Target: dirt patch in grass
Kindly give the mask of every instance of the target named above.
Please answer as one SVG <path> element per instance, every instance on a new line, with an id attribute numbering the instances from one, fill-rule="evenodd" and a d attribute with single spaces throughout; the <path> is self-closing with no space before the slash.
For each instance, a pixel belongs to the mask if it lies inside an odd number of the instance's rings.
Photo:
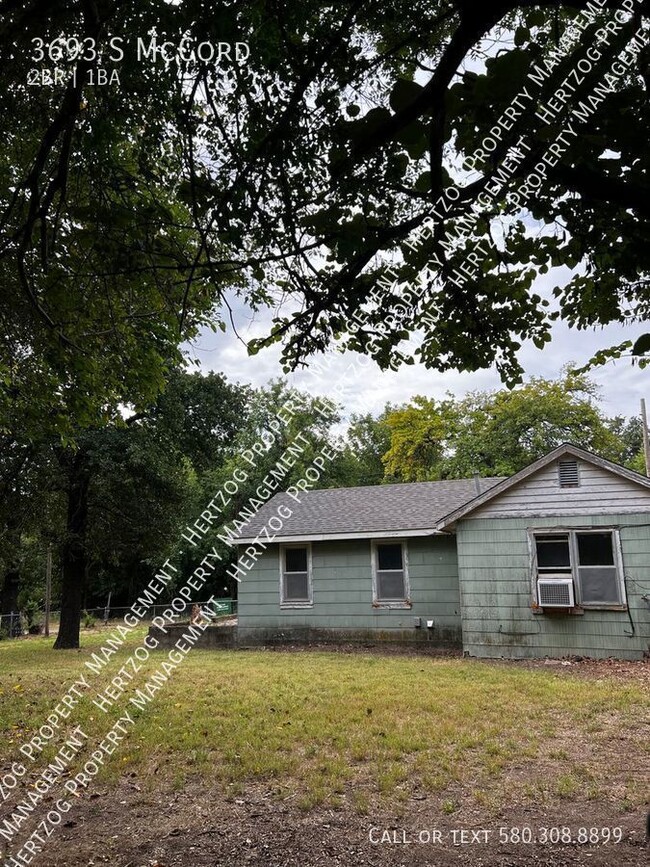
<path id="1" fill-rule="evenodd" d="M 621 681 L 629 681 L 650 686 L 650 658 L 646 657 L 640 660 L 600 659 L 572 655 L 565 658 L 526 659 L 516 660 L 503 658 L 499 659 L 480 659 L 464 656 L 460 649 L 429 646 L 425 643 L 411 644 L 363 642 L 365 643 L 319 644 L 281 644 L 263 647 L 252 647 L 247 650 L 286 653 L 306 653 L 321 652 L 331 654 L 369 656 L 399 656 L 415 658 L 424 656 L 444 659 L 463 658 L 466 662 L 481 665 L 513 667 L 525 669 L 553 671 L 553 673 L 597 679 L 614 677 Z"/>
<path id="2" fill-rule="evenodd" d="M 134 726 L 105 769 L 73 805 L 33 866 L 196 867 L 243 865 L 294 867 L 398 865 L 560 865 L 640 865 L 648 862 L 644 828 L 650 761 L 648 730 L 648 664 L 607 661 L 504 662 L 468 660 L 451 656 L 429 659 L 411 650 L 386 654 L 385 647 L 341 648 L 230 652 L 194 651 L 137 717 Z M 55 654 L 41 642 L 1 651 L 9 666 L 0 674 L 0 772 L 9 771 L 20 741 L 38 726 L 64 686 L 77 676 L 84 654 Z M 75 718 L 95 743 L 113 720 L 91 703 L 92 693 L 75 708 Z M 167 657 L 156 652 L 113 710 L 132 709 L 128 697 Z M 36 827 L 34 817 L 21 830 L 21 841 Z M 82 767 L 81 755 L 61 781 Z"/>
<path id="3" fill-rule="evenodd" d="M 199 780 L 187 784 L 182 791 L 138 791 L 139 783 L 133 777 L 94 798 L 84 797 L 75 812 L 75 817 L 49 845 L 46 857 L 49 867 L 85 867 L 107 863 L 119 867 L 213 867 L 217 865 L 261 867 L 328 867 L 419 865 L 442 867 L 461 865 L 505 867 L 552 864 L 556 867 L 610 867 L 614 864 L 635 867 L 648 864 L 648 851 L 644 832 L 645 814 L 641 808 L 622 814 L 606 804 L 570 801 L 553 807 L 506 805 L 496 813 L 462 803 L 463 792 L 456 793 L 460 803 L 453 803 L 454 794 L 447 792 L 444 797 L 412 798 L 399 813 L 387 809 L 362 815 L 345 804 L 338 808 L 299 809 L 292 798 L 279 803 L 273 791 L 261 786 L 248 786 L 236 797 L 226 797 L 221 790 L 207 790 Z M 556 833 L 552 829 L 566 829 L 557 833 L 572 836 L 572 842 L 540 842 Z M 605 842 L 606 830 L 617 839 L 620 833 L 620 842 Z M 591 832 L 592 842 L 578 842 Z M 516 842 L 529 835 L 533 842 Z"/>
<path id="4" fill-rule="evenodd" d="M 630 661 L 610 658 L 606 659 L 595 659 L 578 656 L 573 656 L 565 659 L 505 660 L 474 660 L 482 664 L 513 666 L 533 670 L 546 670 L 558 675 L 575 676 L 598 680 L 613 679 L 619 682 L 629 682 L 650 687 L 650 659 Z"/>

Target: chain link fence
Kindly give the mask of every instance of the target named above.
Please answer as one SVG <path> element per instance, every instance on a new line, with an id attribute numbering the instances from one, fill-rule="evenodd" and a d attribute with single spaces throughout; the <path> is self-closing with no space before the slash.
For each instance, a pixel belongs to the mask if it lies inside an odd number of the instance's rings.
<path id="1" fill-rule="evenodd" d="M 0 634 L 4 637 L 12 638 L 14 637 L 18 637 L 23 634 L 22 618 L 19 612 L 4 615 L 0 615 Z"/>
<path id="2" fill-rule="evenodd" d="M 207 614 L 220 617 L 225 616 L 234 616 L 237 612 L 237 601 L 230 598 L 218 599 L 208 606 L 208 602 L 187 602 L 182 610 L 178 610 L 178 604 L 175 610 L 181 617 L 185 616 L 189 618 L 192 608 L 196 603 Z M 94 607 L 85 609 L 82 616 L 82 626 L 85 617 L 99 621 L 122 620 L 127 613 L 131 611 L 131 607 L 112 607 Z M 142 620 L 143 623 L 150 622 L 154 617 L 162 615 L 165 610 L 169 610 L 169 603 L 154 605 L 149 608 L 146 615 Z M 54 610 L 51 615 L 53 619 L 58 620 L 60 612 Z"/>
<path id="3" fill-rule="evenodd" d="M 208 602 L 188 602 L 183 609 L 178 610 L 178 604 L 175 611 L 181 619 L 185 617 L 189 619 L 193 605 L 198 604 L 205 616 L 219 620 L 226 617 L 234 617 L 237 613 L 237 601 L 230 598 L 223 598 L 213 602 L 208 606 Z M 127 613 L 132 611 L 130 606 L 91 607 L 83 610 L 81 620 L 81 626 L 92 626 L 98 623 L 109 623 L 115 621 L 121 621 Z M 27 619 L 17 612 L 5 615 L 0 615 L 0 637 L 12 638 L 21 636 L 27 632 Z M 145 624 L 150 623 L 155 616 L 160 616 L 171 606 L 167 603 L 152 606 L 148 609 L 147 614 L 140 621 Z M 34 625 L 29 631 L 35 633 L 42 632 L 42 626 L 44 619 L 44 609 L 39 609 L 32 618 Z M 60 618 L 60 610 L 54 609 L 50 613 L 50 629 L 56 632 Z"/>

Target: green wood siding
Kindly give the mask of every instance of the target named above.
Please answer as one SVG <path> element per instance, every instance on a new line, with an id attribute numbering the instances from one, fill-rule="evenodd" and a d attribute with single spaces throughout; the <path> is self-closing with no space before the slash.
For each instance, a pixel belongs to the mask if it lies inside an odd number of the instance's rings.
<path id="1" fill-rule="evenodd" d="M 411 609 L 382 609 L 373 607 L 370 540 L 312 542 L 313 607 L 305 609 L 280 608 L 280 569 L 278 545 L 270 546 L 240 583 L 238 599 L 238 633 L 240 642 L 255 638 L 255 633 L 310 628 L 355 632 L 411 632 L 416 640 L 418 633 L 426 633 L 426 619 L 434 620 L 433 640 L 459 641 L 461 621 L 455 538 L 449 536 L 407 539 Z M 414 617 L 422 617 L 422 629 L 414 628 Z"/>
<path id="2" fill-rule="evenodd" d="M 472 655 L 484 657 L 556 657 L 576 654 L 595 657 L 641 658 L 650 641 L 650 608 L 642 596 L 650 593 L 650 513 L 631 514 L 522 518 L 468 518 L 460 521 L 457 528 L 458 551 L 464 650 Z M 533 614 L 531 607 L 532 597 L 527 528 L 619 526 L 629 611 L 587 610 L 580 616 L 561 614 Z M 632 631 L 630 614 L 634 625 L 634 635 L 627 634 Z"/>

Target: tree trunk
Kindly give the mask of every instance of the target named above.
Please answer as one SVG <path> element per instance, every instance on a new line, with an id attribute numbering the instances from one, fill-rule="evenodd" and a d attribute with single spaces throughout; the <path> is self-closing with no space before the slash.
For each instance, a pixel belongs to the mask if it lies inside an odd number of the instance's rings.
<path id="1" fill-rule="evenodd" d="M 18 568 L 10 566 L 5 573 L 1 596 L 0 613 L 4 615 L 15 614 L 18 610 L 18 598 L 20 579 L 20 574 Z"/>
<path id="2" fill-rule="evenodd" d="M 20 624 L 15 617 L 18 613 L 18 598 L 20 586 L 20 571 L 19 560 L 20 534 L 15 514 L 7 516 L 6 525 L 6 531 L 10 553 L 4 577 L 0 576 L 0 615 L 4 615 L 0 620 L 0 625 L 8 630 L 10 635 L 20 634 Z"/>
<path id="3" fill-rule="evenodd" d="M 15 637 L 20 635 L 21 631 L 18 604 L 18 597 L 20 582 L 20 573 L 18 567 L 10 566 L 5 573 L 0 596 L 0 615 L 0 627 L 6 629 L 10 637 Z"/>
<path id="4" fill-rule="evenodd" d="M 86 537 L 88 514 L 88 493 L 90 474 L 87 453 L 81 447 L 76 453 L 64 452 L 60 458 L 68 470 L 67 532 L 62 554 L 62 579 L 61 616 L 58 634 L 54 645 L 54 649 L 71 649 L 79 647 L 79 637 L 82 600 L 86 576 Z"/>

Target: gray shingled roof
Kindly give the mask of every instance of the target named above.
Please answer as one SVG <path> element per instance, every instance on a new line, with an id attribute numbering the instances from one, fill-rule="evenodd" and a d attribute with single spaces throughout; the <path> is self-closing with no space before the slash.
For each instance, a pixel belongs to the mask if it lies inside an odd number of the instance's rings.
<path id="1" fill-rule="evenodd" d="M 241 532 L 241 542 L 255 538 L 283 503 L 292 509 L 291 517 L 284 519 L 282 529 L 277 532 L 277 538 L 338 536 L 342 534 L 363 536 L 369 533 L 404 533 L 408 531 L 433 531 L 439 521 L 448 514 L 478 496 L 474 478 L 416 483 L 406 483 L 359 487 L 313 490 L 302 493 L 299 502 L 284 493 L 277 494 L 261 508 Z M 480 482 L 481 492 L 497 484 L 502 478 L 481 478 Z"/>

